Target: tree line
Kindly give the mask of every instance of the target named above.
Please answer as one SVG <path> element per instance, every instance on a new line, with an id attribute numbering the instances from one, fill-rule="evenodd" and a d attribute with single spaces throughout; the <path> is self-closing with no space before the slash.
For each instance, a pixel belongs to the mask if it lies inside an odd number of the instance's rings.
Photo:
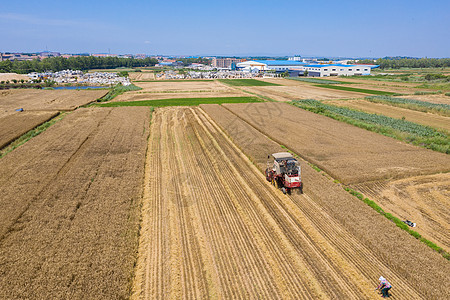
<path id="1" fill-rule="evenodd" d="M 43 60 L 37 59 L 30 61 L 5 60 L 0 62 L 0 73 L 10 73 L 12 72 L 22 74 L 26 74 L 32 72 L 40 72 L 51 71 L 55 72 L 68 69 L 75 70 L 104 69 L 111 69 L 121 67 L 126 67 L 130 68 L 135 67 L 144 67 L 153 66 L 158 63 L 158 60 L 153 58 L 138 59 L 132 58 L 104 57 L 83 56 L 78 57 L 72 57 L 68 58 L 60 57 L 53 57 L 42 59 Z"/>
<path id="2" fill-rule="evenodd" d="M 397 59 L 393 58 L 380 58 L 375 61 L 368 59 L 363 60 L 359 60 L 358 63 L 363 64 L 378 64 L 380 69 L 388 69 L 411 68 L 437 68 L 450 67 L 450 58 L 401 58 Z M 351 64 L 356 62 L 352 62 L 348 62 Z"/>

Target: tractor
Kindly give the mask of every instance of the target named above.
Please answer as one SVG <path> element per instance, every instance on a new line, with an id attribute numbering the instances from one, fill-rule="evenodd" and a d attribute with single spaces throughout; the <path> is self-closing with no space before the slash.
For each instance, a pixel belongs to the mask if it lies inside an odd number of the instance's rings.
<path id="1" fill-rule="evenodd" d="M 280 188 L 283 193 L 291 194 L 291 191 L 294 189 L 298 190 L 302 195 L 303 191 L 303 185 L 301 179 L 301 170 L 298 161 L 290 153 L 286 152 L 281 152 L 272 154 L 273 162 L 270 160 L 267 163 L 267 167 L 265 171 L 265 175 L 267 180 L 272 183 L 275 187 Z M 271 159 L 269 154 L 268 159 Z"/>

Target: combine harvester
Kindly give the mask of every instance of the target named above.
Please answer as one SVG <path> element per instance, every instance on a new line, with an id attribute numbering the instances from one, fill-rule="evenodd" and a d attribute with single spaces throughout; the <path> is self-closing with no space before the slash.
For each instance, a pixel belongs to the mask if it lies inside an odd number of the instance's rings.
<path id="1" fill-rule="evenodd" d="M 301 170 L 298 161 L 289 153 L 285 152 L 281 152 L 272 154 L 273 159 L 273 163 L 269 160 L 265 171 L 266 179 L 270 182 L 276 187 L 281 189 L 284 194 L 290 194 L 293 189 L 298 189 L 300 193 L 303 193 L 303 185 L 301 179 Z M 267 157 L 270 159 L 270 156 Z"/>

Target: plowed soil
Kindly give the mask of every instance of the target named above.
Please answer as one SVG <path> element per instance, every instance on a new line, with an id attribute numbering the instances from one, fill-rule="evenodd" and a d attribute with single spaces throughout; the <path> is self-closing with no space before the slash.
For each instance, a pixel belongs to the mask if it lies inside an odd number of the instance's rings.
<path id="1" fill-rule="evenodd" d="M 15 90 L 10 90 L 0 91 L 0 117 L 5 115 L 14 113 L 17 108 L 22 108 L 26 111 L 40 111 L 44 110 L 53 111 L 69 111 L 86 104 L 90 103 L 103 96 L 109 91 L 105 90 L 47 90 L 25 89 L 19 89 Z"/>
<path id="2" fill-rule="evenodd" d="M 0 160 L 0 299 L 123 299 L 129 296 L 136 251 L 143 172 L 148 133 L 149 117 L 149 108 L 97 108 L 93 109 L 80 109 L 70 114 L 38 136 L 32 139 Z"/>
<path id="3" fill-rule="evenodd" d="M 383 104 L 377 103 L 373 103 L 368 101 L 362 100 L 349 100 L 345 101 L 324 101 L 324 103 L 330 104 L 338 106 L 342 106 L 363 111 L 370 113 L 383 115 L 398 119 L 406 118 L 405 120 L 416 123 L 432 127 L 446 130 L 450 132 L 450 118 L 444 116 L 431 113 L 427 113 L 406 109 Z"/>
<path id="4" fill-rule="evenodd" d="M 431 174 L 450 171 L 450 159 L 448 155 L 406 144 L 390 138 L 347 124 L 282 103 L 267 103 L 237 104 L 224 104 L 225 107 L 277 142 L 288 147 L 303 158 L 325 170 L 335 178 L 346 184 L 394 178 L 403 178 L 415 175 Z"/>
<path id="5" fill-rule="evenodd" d="M 306 166 L 303 175 L 310 183 L 304 195 L 286 196 L 268 184 L 263 175 L 231 141 L 226 134 L 233 134 L 233 130 L 224 133 L 220 127 L 198 108 L 163 108 L 156 111 L 153 120 L 147 158 L 141 237 L 134 289 L 134 298 L 152 299 L 157 298 L 257 298 L 261 299 L 276 298 L 306 299 L 329 298 L 375 299 L 379 297 L 373 290 L 381 273 L 394 284 L 394 299 L 436 297 L 448 293 L 447 274 L 450 270 L 447 263 L 442 257 L 399 229 L 326 178 Z M 269 149 L 274 149 L 275 143 L 259 133 L 255 139 L 262 145 L 267 143 Z M 224 115 L 226 124 L 233 115 L 222 114 L 220 106 L 211 106 L 219 118 Z M 360 225 L 355 226 L 355 216 L 364 216 Z M 252 148 L 241 144 L 254 158 Z M 235 132 L 232 139 L 237 141 L 242 138 Z M 401 241 L 400 245 L 393 245 L 390 240 Z M 266 151 L 255 156 L 266 156 Z M 383 239 L 374 233 L 382 233 Z"/>
<path id="6" fill-rule="evenodd" d="M 5 117 L 0 117 L 0 149 L 13 141 L 30 130 L 45 122 L 49 120 L 58 114 L 57 112 L 44 112 L 19 112 L 4 116 Z"/>
<path id="7" fill-rule="evenodd" d="M 450 173 L 425 176 L 421 176 L 387 182 L 376 182 L 365 184 L 356 185 L 353 187 L 371 199 L 375 200 L 382 208 L 392 212 L 403 220 L 409 220 L 416 223 L 417 227 L 413 228 L 428 239 L 442 247 L 448 252 L 450 252 Z"/>

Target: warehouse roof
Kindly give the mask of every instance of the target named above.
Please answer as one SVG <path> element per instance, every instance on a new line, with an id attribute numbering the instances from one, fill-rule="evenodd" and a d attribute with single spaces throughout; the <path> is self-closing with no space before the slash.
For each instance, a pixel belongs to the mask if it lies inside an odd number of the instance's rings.
<path id="1" fill-rule="evenodd" d="M 297 61 L 281 60 L 256 60 L 256 62 L 262 63 L 267 65 L 270 66 L 296 66 L 305 65 L 306 63 L 301 62 Z"/>
<path id="2" fill-rule="evenodd" d="M 326 67 L 365 67 L 376 68 L 380 66 L 378 65 L 356 65 L 338 64 L 312 64 L 310 65 L 305 65 L 305 67 L 321 68 Z"/>

